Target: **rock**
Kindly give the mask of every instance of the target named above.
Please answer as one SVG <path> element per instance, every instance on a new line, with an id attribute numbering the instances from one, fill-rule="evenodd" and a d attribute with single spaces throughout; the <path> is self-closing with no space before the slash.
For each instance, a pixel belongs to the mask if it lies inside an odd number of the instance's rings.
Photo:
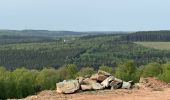
<path id="1" fill-rule="evenodd" d="M 98 78 L 98 74 L 94 74 L 89 78 L 93 80 L 97 80 Z"/>
<path id="2" fill-rule="evenodd" d="M 114 81 L 119 82 L 123 82 L 121 79 L 115 78 Z"/>
<path id="3" fill-rule="evenodd" d="M 57 86 L 57 93 L 67 93 L 65 94 L 69 93 L 73 93 L 77 91 L 80 87 L 78 80 L 69 80 L 71 81 L 66 81 L 60 82 L 56 84 Z"/>
<path id="4" fill-rule="evenodd" d="M 105 80 L 107 77 L 108 79 L 108 76 L 102 75 L 98 75 L 97 81 L 101 81 L 101 82 Z"/>
<path id="5" fill-rule="evenodd" d="M 119 82 L 120 81 L 113 81 L 108 85 L 111 86 L 111 89 L 120 89 L 122 87 L 123 81 Z"/>
<path id="6" fill-rule="evenodd" d="M 111 74 L 107 72 L 100 70 L 98 70 L 98 75 L 112 76 L 111 75 Z"/>
<path id="7" fill-rule="evenodd" d="M 108 76 L 95 74 L 91 76 L 90 79 L 98 81 L 102 81 L 101 82 L 105 80 L 107 77 L 108 79 Z"/>
<path id="8" fill-rule="evenodd" d="M 82 84 L 92 84 L 98 82 L 95 80 L 93 80 L 89 78 L 85 78 L 82 82 Z"/>
<path id="9" fill-rule="evenodd" d="M 92 89 L 96 90 L 100 90 L 105 88 L 99 83 L 93 83 L 92 85 Z"/>
<path id="10" fill-rule="evenodd" d="M 114 80 L 115 78 L 112 76 L 111 76 L 107 78 L 101 83 L 104 87 L 109 87 L 110 82 Z"/>
<path id="11" fill-rule="evenodd" d="M 77 77 L 79 78 L 75 78 L 78 80 L 79 84 L 83 84 L 82 83 L 84 79 L 83 77 Z"/>
<path id="12" fill-rule="evenodd" d="M 124 80 L 121 88 L 124 89 L 130 89 L 132 87 L 133 81 L 126 82 Z"/>
<path id="13" fill-rule="evenodd" d="M 92 85 L 81 85 L 81 89 L 84 90 L 92 90 Z"/>

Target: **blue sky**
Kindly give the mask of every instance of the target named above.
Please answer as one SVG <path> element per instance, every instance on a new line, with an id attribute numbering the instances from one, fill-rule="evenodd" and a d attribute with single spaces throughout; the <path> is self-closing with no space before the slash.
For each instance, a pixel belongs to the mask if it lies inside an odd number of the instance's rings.
<path id="1" fill-rule="evenodd" d="M 170 0 L 0 0 L 0 29 L 33 29 L 56 30 L 60 30 L 81 31 L 130 31 L 153 30 L 170 30 Z"/>

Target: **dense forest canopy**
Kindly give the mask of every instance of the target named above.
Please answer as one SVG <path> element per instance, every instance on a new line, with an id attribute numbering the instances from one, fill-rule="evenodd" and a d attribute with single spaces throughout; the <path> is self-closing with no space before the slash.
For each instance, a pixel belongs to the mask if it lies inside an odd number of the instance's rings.
<path id="1" fill-rule="evenodd" d="M 123 37 L 124 40 L 133 41 L 170 41 L 170 31 L 140 31 L 142 32 L 137 32 L 129 34 L 128 35 Z"/>
<path id="2" fill-rule="evenodd" d="M 96 68 L 103 64 L 106 65 L 110 66 L 115 67 L 116 65 L 128 60 L 135 60 L 138 64 L 139 65 L 148 63 L 153 61 L 161 63 L 164 63 L 170 59 L 170 51 L 160 50 L 145 47 L 132 42 L 125 39 L 123 40 L 121 39 L 132 35 L 134 34 L 128 34 L 128 35 L 124 33 L 120 34 L 119 33 L 109 34 L 105 34 L 99 33 L 99 35 L 90 35 L 77 37 L 67 37 L 67 36 L 57 39 L 53 39 L 46 37 L 44 39 L 44 36 L 42 35 L 40 39 L 39 36 L 35 36 L 41 40 L 37 41 L 31 41 L 35 38 L 31 38 L 32 35 L 28 36 L 24 36 L 22 35 L 23 40 L 27 40 L 24 38 L 26 38 L 30 37 L 32 40 L 25 42 L 21 41 L 21 42 L 2 43 L 0 46 L 0 65 L 4 66 L 8 69 L 14 70 L 18 67 L 24 67 L 34 69 L 41 69 L 45 67 L 52 67 L 57 68 L 65 64 L 75 64 L 80 68 L 86 66 L 90 66 Z M 35 32 L 39 32 L 35 34 L 44 34 L 49 31 L 44 31 L 40 30 L 42 31 L 37 31 Z M 0 35 L 1 40 L 2 42 L 5 37 L 4 35 Z M 134 32 L 135 36 L 136 34 L 140 36 L 143 32 L 135 33 Z M 23 30 L 27 33 L 29 33 L 33 31 L 31 31 Z M 151 32 L 150 34 L 154 36 L 155 36 L 155 33 Z M 10 37 L 13 39 L 20 35 Z M 18 31 L 15 33 L 19 34 Z M 12 36 L 8 34 L 7 36 Z M 23 32 L 24 31 L 19 31 L 19 32 Z M 144 36 L 147 34 L 143 34 Z M 149 34 L 148 32 L 145 33 Z M 44 40 L 42 40 L 43 37 Z M 9 31 L 12 32 L 14 31 Z M 157 31 L 156 34 L 158 33 Z M 159 33 L 158 36 L 160 35 Z M 9 41 L 11 40 L 10 38 Z"/>

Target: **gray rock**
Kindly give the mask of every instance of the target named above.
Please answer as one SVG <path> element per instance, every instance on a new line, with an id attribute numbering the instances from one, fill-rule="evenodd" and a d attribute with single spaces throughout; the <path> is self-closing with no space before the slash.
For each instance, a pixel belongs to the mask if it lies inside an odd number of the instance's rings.
<path id="1" fill-rule="evenodd" d="M 123 81 L 121 82 L 115 81 L 113 81 L 108 85 L 111 86 L 111 89 L 120 89 L 122 87 Z"/>
<path id="2" fill-rule="evenodd" d="M 112 76 L 111 76 L 107 78 L 100 84 L 103 85 L 105 87 L 109 87 L 110 82 L 114 80 L 115 78 Z"/>
<path id="3" fill-rule="evenodd" d="M 90 84 L 90 85 L 97 82 L 96 80 L 93 80 L 89 78 L 85 78 L 82 82 L 82 84 L 87 84 L 85 85 Z"/>
<path id="4" fill-rule="evenodd" d="M 78 80 L 69 80 L 71 81 L 66 81 L 60 82 L 56 84 L 57 89 L 57 93 L 67 93 L 65 94 L 69 93 L 73 93 L 77 91 L 78 89 L 79 91 L 80 86 Z"/>
<path id="5" fill-rule="evenodd" d="M 81 89 L 84 90 L 92 90 L 92 85 L 81 85 Z"/>
<path id="6" fill-rule="evenodd" d="M 126 82 L 124 80 L 121 88 L 124 89 L 130 89 L 132 87 L 133 81 Z"/>
<path id="7" fill-rule="evenodd" d="M 96 90 L 100 90 L 105 88 L 99 83 L 93 83 L 92 85 L 92 89 Z"/>
<path id="8" fill-rule="evenodd" d="M 96 74 L 95 74 L 91 76 L 90 79 L 98 81 L 102 81 L 101 82 L 105 80 L 105 79 L 109 77 L 104 75 L 100 74 L 102 75 Z"/>
<path id="9" fill-rule="evenodd" d="M 84 79 L 83 77 L 77 77 L 76 79 L 78 80 L 79 84 L 83 84 L 82 83 Z"/>

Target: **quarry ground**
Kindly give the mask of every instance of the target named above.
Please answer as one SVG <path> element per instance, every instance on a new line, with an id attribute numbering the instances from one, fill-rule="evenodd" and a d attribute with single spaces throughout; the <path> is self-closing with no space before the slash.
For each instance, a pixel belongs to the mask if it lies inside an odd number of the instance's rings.
<path id="1" fill-rule="evenodd" d="M 29 96 L 26 98 L 21 100 L 170 100 L 170 84 L 168 84 L 155 78 L 147 78 L 147 82 L 146 80 L 141 83 L 140 83 L 139 87 L 136 87 L 132 89 L 128 90 L 129 89 L 125 89 L 109 90 L 111 89 L 92 91 L 78 91 L 77 93 L 71 94 L 59 94 L 55 91 L 48 91 L 50 90 L 40 92 L 38 95 L 30 96 Z"/>
<path id="2" fill-rule="evenodd" d="M 122 89 L 118 90 L 109 90 L 91 91 L 81 92 L 79 93 L 63 95 L 65 94 L 58 94 L 54 91 L 44 91 L 42 92 L 38 95 L 34 96 L 30 96 L 24 99 L 25 100 L 170 100 L 170 88 L 160 89 L 149 89 L 144 88 L 146 89 L 138 89 L 126 90 Z"/>

